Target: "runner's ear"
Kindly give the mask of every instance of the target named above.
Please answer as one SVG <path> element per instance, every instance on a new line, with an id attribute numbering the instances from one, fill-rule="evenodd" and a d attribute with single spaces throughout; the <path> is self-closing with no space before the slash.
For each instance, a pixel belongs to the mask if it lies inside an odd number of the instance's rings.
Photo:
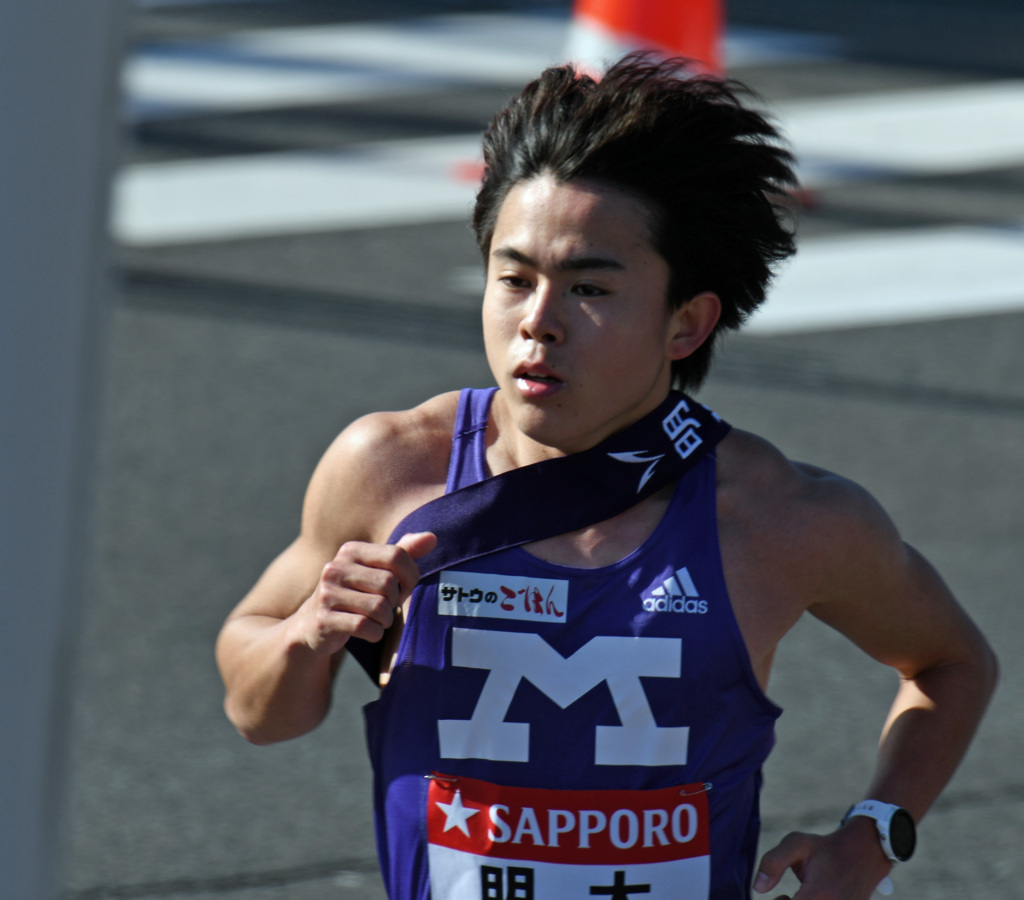
<path id="1" fill-rule="evenodd" d="M 692 354 L 708 339 L 719 319 L 721 312 L 721 301 L 716 293 L 707 291 L 697 294 L 674 311 L 670 321 L 669 332 L 668 357 L 673 360 L 682 359 Z"/>

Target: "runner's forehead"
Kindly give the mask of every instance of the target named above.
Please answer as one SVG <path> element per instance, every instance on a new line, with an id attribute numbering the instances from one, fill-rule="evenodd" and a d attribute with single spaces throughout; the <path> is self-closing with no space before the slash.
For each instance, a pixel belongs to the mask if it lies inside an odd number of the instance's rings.
<path id="1" fill-rule="evenodd" d="M 652 240 L 654 215 L 649 205 L 631 193 L 600 181 L 586 180 L 564 183 L 547 175 L 515 184 L 504 200 L 498 214 L 490 243 L 489 261 L 507 260 L 536 266 L 542 260 L 563 269 L 594 268 L 627 268 L 648 254 L 658 254 Z"/>

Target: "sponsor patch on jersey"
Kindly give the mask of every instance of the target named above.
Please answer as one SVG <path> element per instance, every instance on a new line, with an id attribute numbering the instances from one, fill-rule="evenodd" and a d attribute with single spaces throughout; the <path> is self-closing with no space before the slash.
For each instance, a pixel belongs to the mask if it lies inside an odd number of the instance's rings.
<path id="1" fill-rule="evenodd" d="M 432 776 L 428 792 L 427 827 L 432 900 L 560 900 L 571 897 L 595 897 L 689 900 L 708 900 L 711 863 L 706 786 L 700 784 L 653 790 L 572 791 L 506 787 L 475 779 Z"/>
<path id="2" fill-rule="evenodd" d="M 438 586 L 438 613 L 442 615 L 464 616 L 531 621 L 564 622 L 568 614 L 568 581 L 445 570 L 440 575 Z"/>

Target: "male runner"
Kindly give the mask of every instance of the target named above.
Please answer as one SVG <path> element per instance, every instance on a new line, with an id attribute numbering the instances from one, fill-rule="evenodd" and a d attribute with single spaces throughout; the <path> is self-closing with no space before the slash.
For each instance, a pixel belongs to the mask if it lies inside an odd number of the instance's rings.
<path id="1" fill-rule="evenodd" d="M 312 730 L 328 711 L 333 678 L 346 649 L 372 670 L 383 688 L 368 717 L 381 864 L 392 898 L 743 898 L 771 891 L 789 867 L 803 883 L 793 900 L 865 900 L 913 846 L 913 830 L 958 765 L 994 686 L 996 663 L 983 638 L 929 565 L 909 547 L 866 491 L 826 471 L 790 461 L 760 437 L 733 429 L 682 477 L 602 521 L 463 562 L 422 580 L 418 562 L 436 549 L 434 533 L 391 533 L 409 513 L 442 495 L 531 464 L 587 451 L 652 415 L 684 457 L 699 444 L 696 403 L 670 389 L 699 387 L 722 328 L 736 328 L 763 299 L 773 264 L 794 250 L 775 202 L 794 179 L 772 125 L 739 103 L 735 86 L 684 77 L 683 64 L 632 57 L 612 68 L 598 84 L 568 68 L 549 69 L 496 117 L 485 139 L 486 172 L 473 219 L 487 272 L 483 309 L 485 347 L 498 389 L 441 395 L 410 411 L 369 415 L 345 429 L 325 454 L 309 485 L 299 538 L 276 559 L 226 622 L 217 646 L 229 718 L 254 743 L 284 740 Z M 830 835 L 790 834 L 755 866 L 760 776 L 779 711 L 765 695 L 776 645 L 808 610 L 902 676 L 885 727 L 875 772 L 853 815 Z M 630 476 L 656 469 L 653 455 L 626 454 Z M 544 494 L 535 497 L 536 518 L 545 517 Z"/>

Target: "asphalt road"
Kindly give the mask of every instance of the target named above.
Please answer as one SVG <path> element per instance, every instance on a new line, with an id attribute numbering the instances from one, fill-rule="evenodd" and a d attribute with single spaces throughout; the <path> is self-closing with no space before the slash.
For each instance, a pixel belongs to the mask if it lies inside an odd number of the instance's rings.
<path id="1" fill-rule="evenodd" d="M 319 455 L 339 429 L 368 410 L 406 408 L 439 391 L 490 383 L 476 324 L 477 256 L 466 224 L 447 212 L 434 219 L 344 227 L 289 225 L 255 234 L 118 243 L 114 270 L 89 595 L 73 688 L 73 717 L 62 881 L 65 899 L 142 898 L 149 900 L 380 900 L 360 711 L 373 689 L 355 666 L 343 668 L 334 711 L 317 732 L 284 745 L 255 749 L 238 737 L 223 716 L 212 645 L 223 617 L 295 532 L 304 486 Z M 731 421 L 775 441 L 789 456 L 839 471 L 868 487 L 891 513 L 907 538 L 934 562 L 994 643 L 1004 665 L 1001 689 L 961 771 L 922 827 L 919 856 L 895 875 L 900 898 L 1017 900 L 1024 882 L 1024 778 L 1019 775 L 1024 619 L 1018 598 L 1024 578 L 1024 279 L 1016 304 L 978 315 L 969 296 L 957 315 L 862 322 L 808 332 L 768 331 L 732 339 L 701 397 Z M 785 710 L 764 791 L 765 843 L 793 828 L 828 828 L 863 791 L 895 680 L 819 624 L 801 621 L 781 649 L 769 693 Z M 519 82 L 495 78 L 415 89 L 393 84 L 362 97 L 209 110 L 173 109 L 133 118 L 124 164 L 249 159 L 280 150 L 315 151 L 478 131 Z M 1024 153 L 1018 159 L 929 172 L 870 171 L 821 183 L 800 218 L 809 259 L 817 242 L 959 225 L 1017 229 L 1024 220 Z M 862 60 L 833 45 L 827 54 L 749 57 L 732 68 L 774 103 L 989 85 L 994 74 Z M 169 58 L 203 58 L 174 41 L 219 41 L 239 30 L 300 24 L 289 9 L 234 5 L 151 9 L 139 18 L 136 31 Z M 305 24 L 375 20 L 365 8 L 320 4 L 303 16 Z M 869 272 L 866 281 L 884 291 L 901 273 Z"/>

